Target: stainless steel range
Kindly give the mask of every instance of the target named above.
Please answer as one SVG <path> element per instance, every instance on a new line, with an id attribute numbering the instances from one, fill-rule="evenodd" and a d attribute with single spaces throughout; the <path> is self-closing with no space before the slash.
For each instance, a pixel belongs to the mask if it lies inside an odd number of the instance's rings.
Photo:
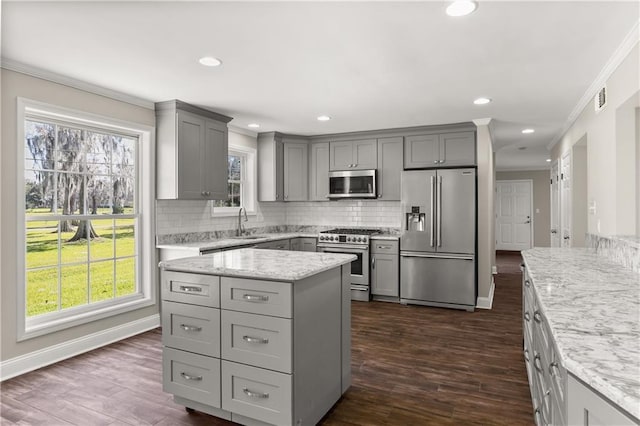
<path id="1" fill-rule="evenodd" d="M 339 228 L 321 232 L 318 237 L 317 251 L 322 252 L 355 254 L 358 258 L 351 263 L 351 290 L 352 300 L 370 301 L 369 253 L 370 236 L 380 233 L 378 229 L 348 228 Z"/>

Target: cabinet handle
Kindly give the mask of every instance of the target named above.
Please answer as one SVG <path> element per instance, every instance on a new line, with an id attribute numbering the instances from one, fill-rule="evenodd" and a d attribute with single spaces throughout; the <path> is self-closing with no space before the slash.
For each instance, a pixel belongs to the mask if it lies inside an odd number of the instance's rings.
<path id="1" fill-rule="evenodd" d="M 524 313 L 524 319 L 528 322 L 530 322 L 530 314 L 528 311 Z"/>
<path id="2" fill-rule="evenodd" d="M 249 343 L 254 343 L 265 344 L 269 343 L 269 340 L 265 338 L 254 337 L 245 335 L 242 339 Z"/>
<path id="3" fill-rule="evenodd" d="M 391 246 L 382 246 L 380 245 L 376 247 L 379 249 L 391 249 Z"/>
<path id="4" fill-rule="evenodd" d="M 382 194 L 380 194 L 382 193 L 378 194 L 378 198 L 382 198 Z"/>
<path id="5" fill-rule="evenodd" d="M 194 381 L 202 381 L 203 377 L 201 376 L 196 376 L 183 372 L 180 373 L 180 374 L 184 379 Z"/>
<path id="6" fill-rule="evenodd" d="M 248 294 L 244 294 L 242 299 L 244 299 L 251 302 L 265 302 L 269 300 L 269 296 L 259 295 Z"/>
<path id="7" fill-rule="evenodd" d="M 201 292 L 203 291 L 201 287 L 195 286 L 182 286 L 182 285 L 179 287 L 181 291 L 188 292 Z"/>
<path id="8" fill-rule="evenodd" d="M 542 420 L 542 414 L 540 408 L 536 408 L 534 412 L 534 416 L 536 419 L 537 420 L 539 416 L 541 419 L 541 421 L 536 421 L 535 423 L 538 425 L 544 425 L 543 421 Z"/>
<path id="9" fill-rule="evenodd" d="M 554 370 L 554 368 L 559 371 L 559 366 L 557 362 L 553 362 L 551 363 L 550 363 L 548 371 L 549 371 L 549 373 L 552 377 L 556 375 L 553 370 Z"/>
<path id="10" fill-rule="evenodd" d="M 540 324 L 542 321 L 542 319 L 541 315 L 539 311 L 535 311 L 534 314 L 534 321 Z"/>
<path id="11" fill-rule="evenodd" d="M 525 349 L 524 352 L 524 357 L 527 362 L 531 361 L 530 360 L 529 352 L 528 349 Z"/>
<path id="12" fill-rule="evenodd" d="M 539 365 L 538 363 L 541 362 L 540 354 L 535 354 L 533 363 L 534 367 L 538 372 L 543 373 L 543 370 L 540 363 Z"/>
<path id="13" fill-rule="evenodd" d="M 372 256 L 372 269 L 375 269 L 375 257 Z"/>
<path id="14" fill-rule="evenodd" d="M 267 393 L 261 393 L 252 391 L 247 388 L 243 388 L 243 392 L 248 396 L 254 398 L 266 399 L 269 398 L 269 394 Z"/>
<path id="15" fill-rule="evenodd" d="M 202 330 L 202 327 L 198 326 L 191 325 L 185 324 L 181 324 L 180 326 L 183 330 L 188 331 L 193 331 L 198 332 Z"/>
<path id="16" fill-rule="evenodd" d="M 530 287 L 531 285 L 530 281 L 529 280 L 525 280 L 524 283 L 525 287 Z"/>
<path id="17" fill-rule="evenodd" d="M 439 160 L 434 160 L 434 162 L 433 160 L 434 164 L 439 164 Z"/>

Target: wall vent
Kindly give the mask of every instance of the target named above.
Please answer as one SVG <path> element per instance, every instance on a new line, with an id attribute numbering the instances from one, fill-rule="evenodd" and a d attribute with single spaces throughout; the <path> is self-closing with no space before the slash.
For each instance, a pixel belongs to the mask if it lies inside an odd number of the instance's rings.
<path id="1" fill-rule="evenodd" d="M 594 103 L 595 111 L 598 112 L 604 108 L 606 106 L 607 100 L 606 85 L 599 90 L 594 99 Z"/>

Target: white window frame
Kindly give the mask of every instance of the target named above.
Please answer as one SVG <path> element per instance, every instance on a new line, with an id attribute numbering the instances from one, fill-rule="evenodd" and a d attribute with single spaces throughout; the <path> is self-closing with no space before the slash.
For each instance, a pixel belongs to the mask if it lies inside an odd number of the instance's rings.
<path id="1" fill-rule="evenodd" d="M 17 240 L 18 244 L 17 281 L 17 341 L 22 341 L 79 325 L 157 304 L 157 274 L 155 242 L 155 205 L 154 201 L 155 175 L 155 128 L 145 125 L 111 118 L 24 98 L 17 98 L 17 141 L 19 148 L 17 162 Z M 27 318 L 26 301 L 26 237 L 24 168 L 25 164 L 24 138 L 25 120 L 29 117 L 64 121 L 130 135 L 138 138 L 137 157 L 137 179 L 138 233 L 136 242 L 138 289 L 136 294 L 111 299 Z"/>
<path id="2" fill-rule="evenodd" d="M 242 176 L 241 178 L 242 184 L 241 203 L 241 207 L 215 207 L 213 202 L 211 202 L 211 217 L 222 217 L 237 216 L 240 208 L 245 208 L 248 215 L 256 215 L 257 199 L 257 179 L 256 181 L 257 172 L 256 168 L 257 164 L 257 150 L 253 148 L 236 145 L 229 145 L 228 152 L 230 155 L 237 154 L 241 155 L 245 160 L 241 172 Z"/>

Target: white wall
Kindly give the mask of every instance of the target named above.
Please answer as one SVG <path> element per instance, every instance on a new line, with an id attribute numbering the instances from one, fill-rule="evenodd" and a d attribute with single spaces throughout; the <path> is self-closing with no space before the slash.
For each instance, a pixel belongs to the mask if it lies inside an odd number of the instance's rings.
<path id="1" fill-rule="evenodd" d="M 494 218 L 495 178 L 496 180 L 493 146 L 488 124 L 482 126 L 476 122 L 477 126 L 478 202 L 478 298 L 489 298 L 492 285 L 492 270 L 495 263 L 495 222 Z"/>
<path id="2" fill-rule="evenodd" d="M 1 225 L 1 247 L 2 263 L 0 287 L 1 321 L 0 329 L 1 335 L 0 360 L 5 361 L 12 358 L 108 329 L 143 319 L 158 313 L 158 306 L 145 308 L 117 316 L 93 322 L 17 343 L 17 294 L 18 288 L 16 267 L 18 254 L 16 252 L 18 233 L 16 229 L 18 210 L 15 203 L 25 201 L 17 199 L 17 188 L 25 183 L 17 175 L 16 163 L 19 149 L 23 142 L 17 140 L 17 98 L 22 97 L 60 106 L 155 127 L 155 115 L 153 110 L 133 105 L 23 74 L 3 69 L 0 71 L 1 85 L 1 116 L 2 120 L 0 157 L 2 186 Z"/>
<path id="3" fill-rule="evenodd" d="M 596 114 L 593 103 L 589 102 L 576 120 L 552 150 L 552 159 L 558 159 L 586 135 L 588 143 L 588 192 L 587 197 L 590 204 L 595 202 L 596 212 L 588 217 L 588 233 L 608 235 L 635 233 L 637 188 L 633 189 L 636 181 L 636 166 L 629 158 L 636 158 L 634 137 L 629 137 L 628 126 L 635 128 L 635 124 L 626 119 L 627 115 L 624 110 L 630 108 L 634 110 L 640 105 L 640 43 L 636 43 L 606 83 L 608 99 L 606 107 Z"/>

